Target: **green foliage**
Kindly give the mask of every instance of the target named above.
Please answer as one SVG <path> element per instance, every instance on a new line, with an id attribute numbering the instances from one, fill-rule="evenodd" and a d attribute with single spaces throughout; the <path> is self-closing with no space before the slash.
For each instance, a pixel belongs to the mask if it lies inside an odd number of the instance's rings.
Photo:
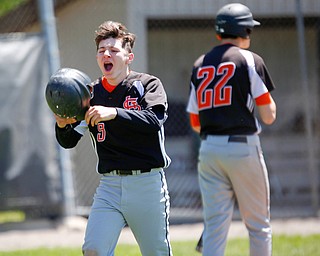
<path id="1" fill-rule="evenodd" d="M 5 14 L 11 10 L 15 8 L 21 4 L 28 1 L 29 0 L 0 0 L 0 16 L 4 15 Z"/>
<path id="2" fill-rule="evenodd" d="M 281 256 L 285 255 L 296 256 L 315 256 L 319 255 L 320 247 L 320 234 L 316 235 L 304 236 L 274 236 L 273 241 L 273 256 Z M 0 256 L 44 256 L 42 255 L 51 256 L 77 256 L 81 255 L 81 248 L 61 248 L 49 249 L 41 248 L 36 250 L 27 250 L 11 252 L 0 252 Z M 237 239 L 232 239 L 228 241 L 226 252 L 225 256 L 238 256 L 249 255 L 249 244 L 247 238 L 239 238 Z M 176 256 L 201 256 L 201 254 L 195 251 L 196 241 L 172 241 L 173 254 Z M 116 249 L 115 256 L 142 256 L 137 245 L 129 245 L 119 244 Z"/>

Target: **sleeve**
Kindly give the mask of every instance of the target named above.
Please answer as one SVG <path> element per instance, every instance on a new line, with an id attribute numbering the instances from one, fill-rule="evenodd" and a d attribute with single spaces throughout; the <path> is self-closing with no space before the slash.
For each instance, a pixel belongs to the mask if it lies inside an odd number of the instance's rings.
<path id="1" fill-rule="evenodd" d="M 255 99 L 256 105 L 258 106 L 267 105 L 271 103 L 272 102 L 270 93 L 268 92 L 264 94 Z"/>
<path id="2" fill-rule="evenodd" d="M 155 106 L 151 108 L 146 110 L 128 110 L 120 108 L 117 108 L 117 115 L 115 119 L 110 121 L 111 122 L 118 123 L 118 125 L 125 125 L 131 129 L 141 133 L 151 133 L 159 131 L 161 127 L 167 119 L 167 113 L 163 107 L 159 106 Z"/>
<path id="3" fill-rule="evenodd" d="M 196 95 L 195 87 L 191 80 L 190 85 L 190 89 L 188 102 L 186 111 L 189 113 L 198 114 L 199 114 L 198 107 L 198 105 Z"/>
<path id="4" fill-rule="evenodd" d="M 190 80 L 189 91 L 189 97 L 187 106 L 186 110 L 189 114 L 190 113 L 198 115 L 199 114 L 196 93 L 195 80 L 196 82 L 196 74 L 198 70 L 198 68 L 202 66 L 205 56 L 203 53 L 193 64 L 192 71 Z"/>
<path id="5" fill-rule="evenodd" d="M 55 130 L 56 138 L 59 144 L 64 148 L 66 148 L 66 149 L 75 147 L 80 139 L 81 139 L 82 135 L 75 130 L 72 125 L 67 125 L 67 126 L 63 128 L 59 128 L 57 124 L 55 126 Z"/>
<path id="6" fill-rule="evenodd" d="M 142 96 L 141 101 L 142 110 L 130 110 L 122 108 L 117 108 L 117 115 L 115 119 L 110 122 L 120 123 L 118 125 L 123 124 L 138 132 L 146 133 L 155 132 L 159 131 L 165 122 L 168 116 L 167 110 L 168 108 L 167 96 L 164 88 L 161 82 L 158 78 L 151 76 L 146 76 L 146 78 L 141 80 L 145 86 L 145 90 Z"/>
<path id="7" fill-rule="evenodd" d="M 258 55 L 247 50 L 241 50 L 241 52 L 245 58 L 247 62 L 249 76 L 251 87 L 250 85 L 250 90 L 253 98 L 255 99 L 266 93 L 271 91 L 275 88 L 271 78 L 262 58 Z"/>
<path id="8" fill-rule="evenodd" d="M 164 87 L 162 83 L 158 78 L 151 76 L 150 76 L 146 78 L 142 80 L 142 81 L 145 86 L 145 90 L 144 94 L 141 99 L 142 103 L 144 109 L 148 109 L 152 107 L 157 105 L 161 105 L 164 107 L 165 111 L 167 111 L 168 105 L 167 100 L 167 96 Z"/>
<path id="9" fill-rule="evenodd" d="M 269 92 L 273 91 L 275 88 L 275 86 L 268 70 L 262 58 L 259 56 L 255 54 L 253 55 L 256 69 L 256 71 L 259 76 L 264 83 L 266 87 Z"/>
<path id="10" fill-rule="evenodd" d="M 199 115 L 197 114 L 190 113 L 189 117 L 190 119 L 190 124 L 192 128 L 194 128 L 201 127 L 199 117 Z"/>

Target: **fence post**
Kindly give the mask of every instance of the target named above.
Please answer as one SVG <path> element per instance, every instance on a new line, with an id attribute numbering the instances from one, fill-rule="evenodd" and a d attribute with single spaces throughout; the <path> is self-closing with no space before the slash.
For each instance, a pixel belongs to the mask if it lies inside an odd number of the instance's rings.
<path id="1" fill-rule="evenodd" d="M 46 47 L 48 54 L 49 72 L 50 76 L 60 68 L 60 59 L 59 54 L 58 39 L 56 29 L 54 13 L 54 7 L 53 0 L 38 0 L 39 13 L 41 20 L 41 26 L 43 35 L 46 43 Z M 64 216 L 69 216 L 75 213 L 75 200 L 73 184 L 71 159 L 69 151 L 58 147 L 59 162 L 61 171 L 62 183 L 63 198 L 64 210 Z"/>
<path id="2" fill-rule="evenodd" d="M 309 171 L 310 175 L 311 191 L 312 195 L 312 204 L 315 215 L 317 215 L 319 210 L 318 187 L 318 171 L 316 165 L 315 158 L 314 137 L 314 133 L 312 125 L 312 112 L 310 102 L 309 87 L 307 69 L 307 65 L 305 45 L 304 26 L 304 18 L 301 9 L 301 0 L 296 0 L 296 21 L 298 37 L 299 53 L 300 60 L 301 80 L 302 87 L 305 99 L 304 101 L 305 113 L 306 120 L 305 121 L 305 127 L 307 134 L 308 162 Z"/>

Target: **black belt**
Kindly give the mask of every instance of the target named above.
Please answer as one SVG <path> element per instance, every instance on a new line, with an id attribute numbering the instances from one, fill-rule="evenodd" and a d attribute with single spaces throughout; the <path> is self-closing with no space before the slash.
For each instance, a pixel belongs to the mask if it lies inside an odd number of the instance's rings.
<path id="1" fill-rule="evenodd" d="M 243 143 L 247 143 L 247 137 L 243 135 L 230 135 L 228 139 L 228 142 L 234 142 Z M 206 140 L 208 135 L 209 134 L 203 134 L 202 136 L 201 134 L 201 139 L 204 140 Z M 218 134 L 217 136 L 219 136 Z"/>
<path id="2" fill-rule="evenodd" d="M 142 173 L 146 173 L 151 171 L 151 169 L 142 169 L 138 170 L 113 170 L 106 173 L 107 174 L 117 175 L 122 176 L 133 175 L 137 175 Z"/>

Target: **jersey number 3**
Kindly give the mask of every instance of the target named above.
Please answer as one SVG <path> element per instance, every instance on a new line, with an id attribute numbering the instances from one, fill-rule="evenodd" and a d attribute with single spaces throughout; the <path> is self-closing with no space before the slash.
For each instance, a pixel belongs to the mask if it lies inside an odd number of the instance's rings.
<path id="1" fill-rule="evenodd" d="M 224 106 L 231 105 L 232 91 L 232 87 L 227 84 L 230 79 L 234 74 L 235 70 L 235 64 L 231 62 L 225 62 L 220 65 L 217 69 L 213 66 L 205 66 L 199 69 L 197 75 L 197 79 L 202 79 L 202 80 L 197 90 L 197 97 L 199 111 L 200 110 Z M 213 89 L 207 87 L 211 84 L 215 77 L 216 76 L 220 76 L 219 80 L 214 84 Z"/>

